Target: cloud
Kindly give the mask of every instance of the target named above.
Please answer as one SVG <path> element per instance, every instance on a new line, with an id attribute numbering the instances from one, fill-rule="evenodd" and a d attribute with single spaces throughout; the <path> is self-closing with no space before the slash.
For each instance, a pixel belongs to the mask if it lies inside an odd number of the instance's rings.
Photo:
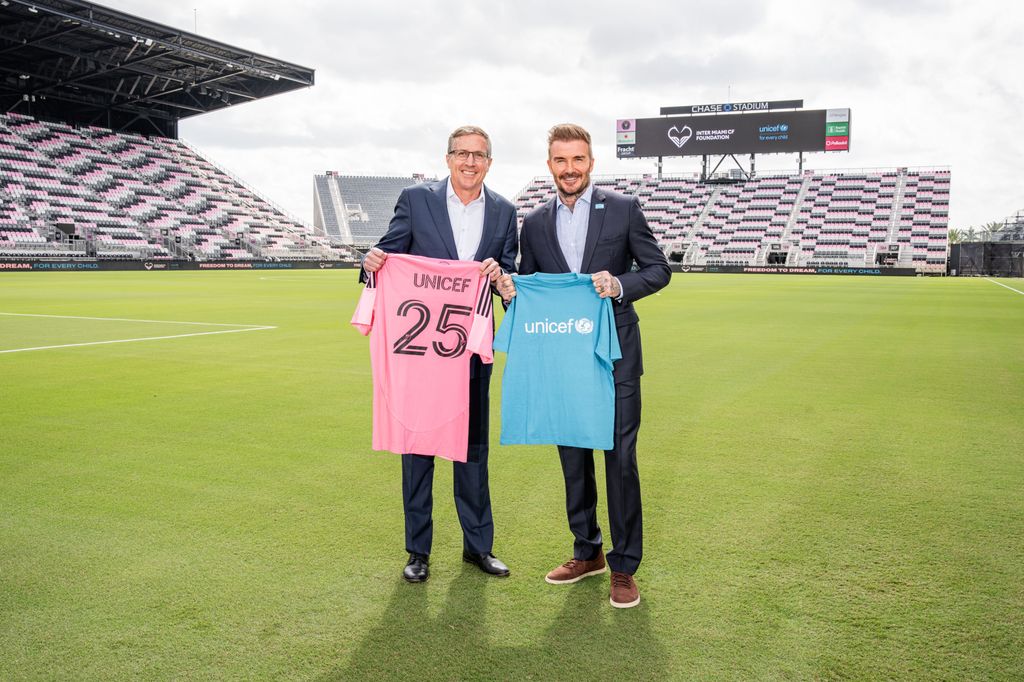
<path id="1" fill-rule="evenodd" d="M 443 145 L 449 130 L 468 121 L 483 126 L 493 136 L 496 160 L 487 182 L 512 196 L 533 176 L 545 174 L 545 131 L 556 122 L 575 121 L 589 128 L 594 136 L 598 172 L 641 173 L 654 171 L 653 160 L 615 160 L 613 128 L 616 118 L 656 116 L 661 106 L 731 101 L 802 98 L 808 108 L 852 107 L 853 152 L 807 155 L 805 168 L 951 165 L 954 224 L 975 224 L 997 219 L 1024 205 L 1014 163 L 1024 150 L 1012 132 L 1024 103 L 1016 71 L 1024 59 L 1024 7 L 992 0 L 844 0 L 738 1 L 725 3 L 681 3 L 665 0 L 487 3 L 454 0 L 360 3 L 296 0 L 285 5 L 264 0 L 195 0 L 186 6 L 152 0 L 106 0 L 124 11 L 190 31 L 196 7 L 200 35 L 316 69 L 315 87 L 182 121 L 180 133 L 232 167 L 239 167 L 295 213 L 311 217 L 311 174 L 330 168 L 345 172 L 444 174 Z M 791 156 L 758 158 L 758 169 L 796 168 Z M 669 159 L 667 170 L 697 171 L 698 159 Z"/>

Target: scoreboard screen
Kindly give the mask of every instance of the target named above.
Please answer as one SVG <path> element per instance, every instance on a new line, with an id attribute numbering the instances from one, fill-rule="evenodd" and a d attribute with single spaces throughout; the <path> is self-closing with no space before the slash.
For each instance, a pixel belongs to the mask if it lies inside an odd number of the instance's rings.
<path id="1" fill-rule="evenodd" d="M 835 151 L 850 151 L 850 109 L 838 109 L 669 117 L 618 120 L 616 127 L 617 158 L 785 153 Z"/>

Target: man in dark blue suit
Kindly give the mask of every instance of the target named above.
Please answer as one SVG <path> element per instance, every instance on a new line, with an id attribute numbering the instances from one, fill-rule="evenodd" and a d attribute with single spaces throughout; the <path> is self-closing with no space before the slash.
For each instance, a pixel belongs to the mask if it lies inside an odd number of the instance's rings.
<path id="1" fill-rule="evenodd" d="M 606 556 L 611 572 L 610 603 L 617 608 L 627 608 L 639 604 L 639 592 L 633 577 L 642 559 L 642 516 L 636 446 L 641 414 L 640 379 L 643 369 L 638 317 L 632 302 L 666 287 L 672 275 L 668 263 L 643 215 L 637 198 L 593 187 L 589 179 L 594 163 L 589 132 L 577 125 L 563 124 L 550 129 L 548 165 L 555 182 L 557 196 L 525 216 L 520 237 L 520 274 L 581 272 L 591 273 L 595 289 L 601 298 L 612 298 L 622 357 L 614 366 L 615 398 L 614 449 L 605 452 L 606 486 L 613 550 Z M 596 513 L 597 495 L 593 451 L 574 447 L 558 446 L 565 483 L 568 521 L 574 537 L 574 557 L 545 576 L 548 583 L 565 584 L 605 572 L 606 565 Z M 506 300 L 515 294 L 512 276 L 500 276 L 498 289 Z"/>
<path id="2" fill-rule="evenodd" d="M 386 234 L 364 259 L 364 271 L 376 272 L 391 252 L 438 258 L 481 261 L 481 272 L 494 281 L 503 273 L 514 270 L 517 247 L 516 207 L 482 184 L 492 162 L 490 138 L 481 128 L 466 125 L 455 130 L 448 138 L 446 161 L 451 175 L 444 180 L 412 186 L 402 191 Z M 469 441 L 467 463 L 453 463 L 454 498 L 464 538 L 463 560 L 494 576 L 509 576 L 509 568 L 492 554 L 493 524 L 488 482 L 489 414 L 489 384 L 492 368 L 473 354 L 470 369 Z M 406 543 L 409 559 L 402 576 L 409 582 L 424 582 L 428 577 L 432 535 L 432 483 L 435 458 L 410 453 L 402 455 L 403 489 Z"/>

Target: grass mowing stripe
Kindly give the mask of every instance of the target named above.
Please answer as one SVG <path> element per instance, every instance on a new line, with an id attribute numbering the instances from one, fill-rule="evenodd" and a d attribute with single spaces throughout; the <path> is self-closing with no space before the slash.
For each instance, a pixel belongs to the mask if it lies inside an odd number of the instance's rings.
<path id="1" fill-rule="evenodd" d="M 224 334 L 256 331 L 276 329 L 276 327 L 249 327 L 242 329 L 236 329 L 162 336 L 154 337 L 145 337 L 76 343 L 0 350 L 0 354 L 57 349 L 88 346 L 161 340 Z M 82 318 L 86 319 L 97 319 L 95 318 Z"/>
<path id="2" fill-rule="evenodd" d="M 596 679 L 784 678 L 1017 679 L 1024 677 L 1024 459 L 1020 458 L 1024 320 L 1017 301 L 972 279 L 676 275 L 661 295 L 639 301 L 645 362 L 639 456 L 644 495 L 645 556 L 637 576 L 642 604 L 624 613 L 609 606 L 606 575 L 571 586 L 549 586 L 542 576 L 571 553 L 560 467 L 554 447 L 499 447 L 501 354 L 492 383 L 490 482 L 496 529 L 495 552 L 513 571 L 506 580 L 492 580 L 461 562 L 462 538 L 452 498 L 451 464 L 438 462 L 434 485 L 434 535 L 430 582 L 412 587 L 400 579 L 404 553 L 399 457 L 370 451 L 371 387 L 366 339 L 347 326 L 360 291 L 353 272 L 322 271 L 276 288 L 252 273 L 38 273 L 2 280 L 0 310 L 159 319 L 260 319 L 279 328 L 271 335 L 232 334 L 212 343 L 99 345 L 75 352 L 5 357 L 0 396 L 0 679 L 250 678 L 255 679 L 550 679 L 588 674 Z M 39 326 L 6 325 L 4 343 L 65 333 L 58 320 L 38 319 Z M 597 457 L 600 520 L 605 521 L 602 457 Z"/>
<path id="3" fill-rule="evenodd" d="M 101 321 L 136 322 L 141 323 L 174 324 L 212 326 L 253 327 L 267 328 L 260 325 L 186 321 L 164 320 L 134 319 L 126 318 L 96 317 L 61 315 L 0 312 L 0 315 L 9 316 L 63 319 L 71 319 Z"/>

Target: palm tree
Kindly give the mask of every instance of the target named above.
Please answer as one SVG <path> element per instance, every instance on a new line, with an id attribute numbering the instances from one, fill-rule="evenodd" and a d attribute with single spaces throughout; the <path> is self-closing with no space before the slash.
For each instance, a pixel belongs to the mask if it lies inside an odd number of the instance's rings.
<path id="1" fill-rule="evenodd" d="M 964 234 L 963 230 L 956 228 L 948 228 L 948 244 L 956 244 L 964 241 Z"/>
<path id="2" fill-rule="evenodd" d="M 1002 222 L 996 221 L 988 222 L 981 228 L 980 235 L 982 241 L 995 241 L 1002 230 L 1004 225 Z"/>
<path id="3" fill-rule="evenodd" d="M 973 242 L 978 240 L 978 234 L 975 228 L 972 226 L 963 231 L 962 237 L 962 241 L 967 242 Z"/>

